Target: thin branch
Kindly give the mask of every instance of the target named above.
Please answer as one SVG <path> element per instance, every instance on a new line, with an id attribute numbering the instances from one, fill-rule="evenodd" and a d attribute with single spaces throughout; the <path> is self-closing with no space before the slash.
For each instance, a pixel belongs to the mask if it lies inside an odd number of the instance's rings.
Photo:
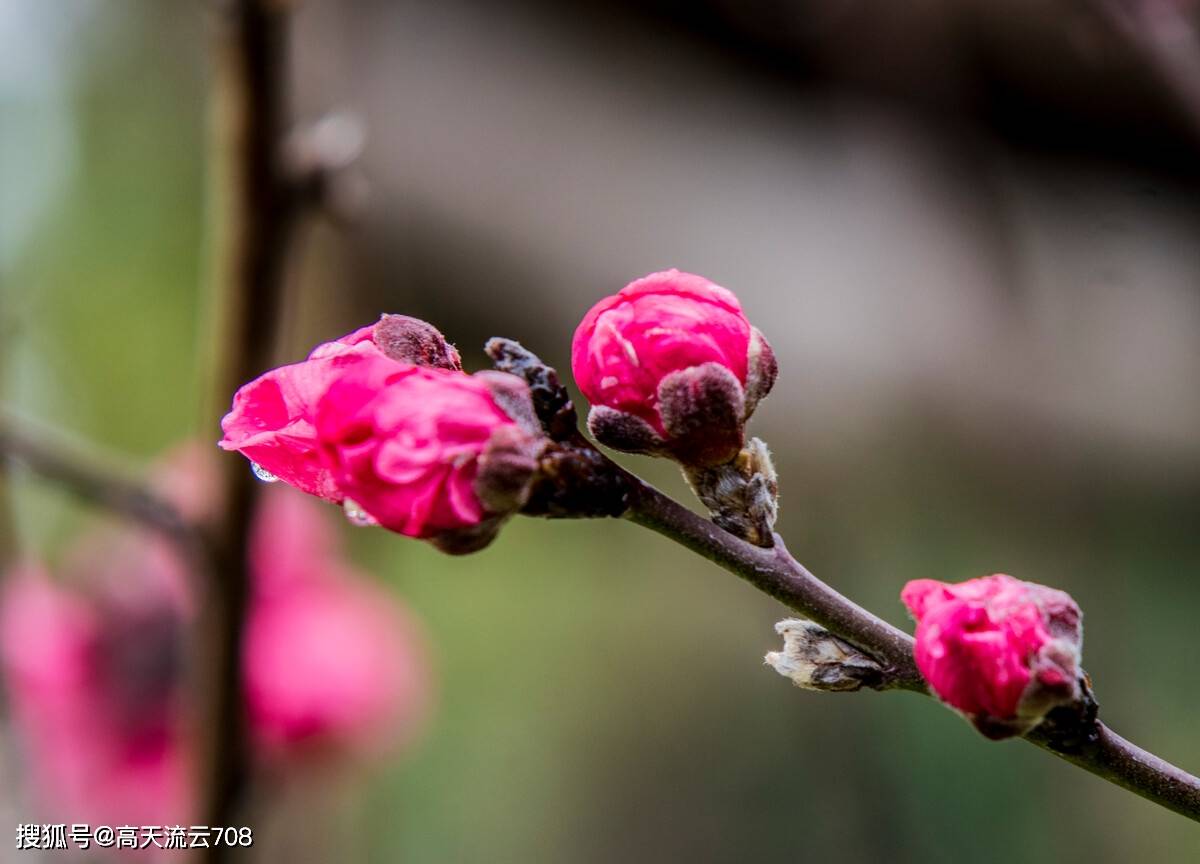
<path id="1" fill-rule="evenodd" d="M 775 549 L 764 549 L 742 541 L 635 478 L 631 478 L 636 485 L 631 489 L 626 519 L 653 530 L 716 563 L 880 661 L 884 668 L 884 681 L 875 689 L 901 689 L 929 694 L 914 663 L 911 637 L 834 591 L 791 557 L 777 536 Z M 1200 821 L 1200 778 L 1191 775 L 1132 744 L 1095 719 L 1094 711 L 1054 713 L 1024 738 L 1030 742 L 1106 780 L 1195 821 Z"/>
<path id="2" fill-rule="evenodd" d="M 219 320 L 210 346 L 213 353 L 212 397 L 205 415 L 212 418 L 211 430 L 234 390 L 270 365 L 277 331 L 288 242 L 300 199 L 285 161 L 287 3 L 270 0 L 227 0 L 218 23 L 214 149 L 221 188 L 216 196 L 225 206 L 215 214 L 217 234 L 213 286 Z M 235 824 L 245 785 L 248 757 L 242 709 L 241 644 L 248 594 L 248 546 L 258 486 L 241 460 L 224 460 L 215 539 L 222 565 L 209 598 L 213 638 L 210 688 L 212 699 L 208 746 L 207 818 L 213 826 Z M 230 854 L 221 848 L 211 852 L 215 861 Z"/>
<path id="3" fill-rule="evenodd" d="M 1099 721 L 1095 721 L 1092 739 L 1075 747 L 1062 748 L 1056 741 L 1052 731 L 1039 726 L 1025 736 L 1026 740 L 1099 777 L 1195 821 L 1200 821 L 1200 779 L 1133 744 Z"/>
<path id="4" fill-rule="evenodd" d="M 200 535 L 182 516 L 174 505 L 128 474 L 113 467 L 114 461 L 67 439 L 59 433 L 22 422 L 5 412 L 0 412 L 0 457 L 25 466 L 36 474 L 67 489 L 80 498 L 100 508 L 137 522 L 189 547 L 201 543 Z"/>
<path id="5" fill-rule="evenodd" d="M 926 685 L 914 662 L 911 637 L 843 596 L 813 575 L 790 555 L 778 534 L 773 548 L 764 548 L 745 542 L 651 487 L 635 479 L 626 518 L 666 536 L 741 577 L 765 593 L 869 653 L 883 665 L 883 682 L 875 689 L 899 689 L 926 692 Z"/>

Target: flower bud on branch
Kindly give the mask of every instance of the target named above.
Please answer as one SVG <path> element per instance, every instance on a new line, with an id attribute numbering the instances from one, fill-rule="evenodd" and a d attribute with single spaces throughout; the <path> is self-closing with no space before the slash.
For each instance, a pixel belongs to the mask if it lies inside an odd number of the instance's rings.
<path id="1" fill-rule="evenodd" d="M 744 426 L 759 401 L 771 390 L 777 372 L 774 354 L 760 332 L 750 325 L 733 293 L 697 275 L 670 270 L 640 278 L 592 307 L 577 328 L 572 342 L 572 370 L 577 383 L 591 404 L 587 426 L 599 442 L 621 451 L 668 456 L 685 465 L 703 468 L 724 464 L 735 458 L 744 445 Z"/>
<path id="2" fill-rule="evenodd" d="M 338 488 L 385 528 L 413 537 L 435 540 L 443 551 L 462 553 L 475 551 L 491 542 L 502 523 L 519 509 L 527 497 L 544 439 L 532 434 L 498 404 L 488 380 L 458 372 L 406 365 L 380 357 L 357 364 L 333 381 L 317 405 L 315 423 L 322 464 L 327 465 Z M 519 379 L 504 376 L 523 387 Z"/>
<path id="3" fill-rule="evenodd" d="M 863 687 L 878 688 L 884 681 L 883 669 L 876 660 L 814 622 L 801 619 L 786 619 L 776 624 L 775 631 L 784 637 L 784 650 L 766 654 L 765 662 L 783 676 L 791 679 L 796 686 L 806 689 L 825 691 L 856 691 Z"/>
<path id="4" fill-rule="evenodd" d="M 459 354 L 430 324 L 405 316 L 385 315 L 377 324 L 316 348 L 305 361 L 268 372 L 237 391 L 232 411 L 223 421 L 223 448 L 240 451 L 253 461 L 261 478 L 276 479 L 346 507 L 347 513 L 358 524 L 376 524 L 405 535 L 430 540 L 447 553 L 473 552 L 492 541 L 503 522 L 526 504 L 546 441 L 538 423 L 527 384 L 516 376 L 491 370 L 473 376 L 462 372 Z"/>
<path id="5" fill-rule="evenodd" d="M 712 515 L 715 524 L 750 543 L 764 547 L 772 547 L 774 527 L 778 511 L 778 490 L 777 477 L 767 446 L 761 439 L 753 438 L 734 460 L 719 466 L 704 468 L 685 467 L 684 473 L 693 489 Z"/>
<path id="6" fill-rule="evenodd" d="M 545 431 L 553 441 L 561 441 L 577 436 L 577 420 L 574 407 L 565 388 L 561 384 L 556 370 L 542 361 L 538 356 L 514 340 L 500 337 L 489 339 L 484 349 L 497 370 L 515 375 L 523 379 L 529 388 L 535 411 Z"/>
<path id="7" fill-rule="evenodd" d="M 319 455 L 314 421 L 317 405 L 331 383 L 352 367 L 371 358 L 389 358 L 394 362 L 462 369 L 456 352 L 432 326 L 403 316 L 384 316 L 377 325 L 365 327 L 334 341 L 318 345 L 304 361 L 271 370 L 236 391 L 231 411 L 221 421 L 224 437 L 219 444 L 223 449 L 239 451 L 270 476 L 334 503 L 342 503 L 345 497 Z"/>
<path id="8" fill-rule="evenodd" d="M 1053 709 L 1079 702 L 1082 697 L 1080 657 L 1082 644 L 1082 614 L 1072 597 L 1061 591 L 999 574 L 954 584 L 925 579 L 908 582 L 900 596 L 917 621 L 915 656 L 917 665 L 938 697 L 959 711 L 990 739 L 1024 734 L 1034 727 Z"/>

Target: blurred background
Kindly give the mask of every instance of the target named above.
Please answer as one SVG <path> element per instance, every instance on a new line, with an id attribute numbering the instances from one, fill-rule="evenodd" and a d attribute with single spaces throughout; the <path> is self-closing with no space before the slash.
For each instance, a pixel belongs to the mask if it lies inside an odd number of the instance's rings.
<path id="1" fill-rule="evenodd" d="M 432 319 L 478 369 L 487 336 L 513 336 L 566 370 L 571 332 L 589 305 L 639 275 L 672 266 L 700 273 L 734 290 L 779 354 L 780 380 L 751 427 L 773 447 L 781 478 L 781 530 L 797 558 L 848 596 L 907 628 L 897 591 L 908 578 L 959 580 L 998 571 L 1068 589 L 1086 610 L 1086 660 L 1107 723 L 1192 772 L 1200 768 L 1200 643 L 1194 637 L 1200 577 L 1200 62 L 1194 3 L 1012 0 L 615 2 L 307 0 L 294 4 L 291 88 L 298 120 L 346 110 L 366 125 L 367 206 L 350 227 L 307 219 L 289 265 L 283 362 L 390 311 Z M 989 744 L 953 713 L 909 694 L 819 695 L 797 690 L 761 663 L 784 610 L 723 571 L 628 523 L 516 520 L 486 552 L 458 559 L 384 532 L 339 524 L 348 559 L 421 620 L 437 702 L 419 738 L 332 781 L 265 784 L 248 819 L 265 859 L 454 862 L 768 861 L 927 862 L 1200 861 L 1196 826 L 1021 743 Z M 213 3 L 0 0 L 0 380 L 4 405 L 149 466 L 185 438 L 216 443 L 219 418 L 204 415 L 200 373 L 212 199 L 207 153 Z M 58 567 L 96 515 L 40 480 L 14 471 L 6 502 L 8 552 Z M 0 758 L 0 824 L 31 822 L 29 748 L 13 733 Z M 624 463 L 688 501 L 670 466 L 632 457 Z"/>

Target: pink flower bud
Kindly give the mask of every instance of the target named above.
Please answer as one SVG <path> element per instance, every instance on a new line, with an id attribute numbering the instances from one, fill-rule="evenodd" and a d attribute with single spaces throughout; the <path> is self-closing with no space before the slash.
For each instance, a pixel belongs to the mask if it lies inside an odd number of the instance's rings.
<path id="1" fill-rule="evenodd" d="M 998 574 L 954 584 L 925 579 L 908 582 L 900 596 L 917 621 L 915 654 L 916 664 L 938 697 L 963 713 L 988 737 L 1001 738 L 1024 733 L 1038 724 L 1049 710 L 1080 699 L 1080 655 L 1082 644 L 1082 614 L 1073 599 L 1062 591 Z"/>
<path id="2" fill-rule="evenodd" d="M 431 324 L 406 316 L 386 315 L 376 324 L 315 348 L 305 361 L 269 371 L 236 391 L 231 411 L 222 420 L 223 437 L 220 447 L 241 452 L 262 470 L 299 489 L 340 504 L 344 497 L 318 455 L 313 421 L 316 405 L 333 379 L 366 358 L 387 358 L 398 363 L 462 370 L 458 353 Z"/>
<path id="3" fill-rule="evenodd" d="M 321 458 L 337 488 L 383 526 L 409 536 L 432 539 L 448 552 L 471 552 L 491 541 L 503 520 L 515 512 L 525 502 L 544 440 L 535 428 L 527 386 L 517 377 L 500 373 L 472 376 L 447 370 L 404 365 L 377 356 L 344 368 L 330 385 L 316 407 L 315 422 Z"/>
<path id="4" fill-rule="evenodd" d="M 305 361 L 272 370 L 240 388 L 234 396 L 232 409 L 222 420 L 223 439 L 218 444 L 224 449 L 238 451 L 271 475 L 308 493 L 339 503 L 344 497 L 319 457 L 313 420 L 316 404 L 332 380 L 344 370 L 369 357 L 384 357 L 370 338 L 370 328 L 364 328 L 337 341 L 318 346 Z"/>
<path id="5" fill-rule="evenodd" d="M 591 404 L 588 426 L 599 441 L 618 450 L 670 456 L 689 466 L 713 466 L 732 460 L 744 444 L 744 424 L 775 381 L 776 359 L 762 334 L 748 322 L 734 294 L 698 275 L 671 270 L 647 275 L 593 306 L 576 330 L 572 346 L 572 371 L 580 388 Z"/>

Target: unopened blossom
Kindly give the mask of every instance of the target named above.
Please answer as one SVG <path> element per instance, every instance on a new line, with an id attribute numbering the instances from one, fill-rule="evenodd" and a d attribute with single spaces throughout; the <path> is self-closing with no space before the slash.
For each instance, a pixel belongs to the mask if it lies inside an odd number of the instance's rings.
<path id="1" fill-rule="evenodd" d="M 503 521 L 517 511 L 529 496 L 545 437 L 535 418 L 528 385 L 516 376 L 497 372 L 463 373 L 457 352 L 427 323 L 402 316 L 384 316 L 378 324 L 317 347 L 304 362 L 272 370 L 236 392 L 233 410 L 223 420 L 222 448 L 239 451 L 254 463 L 256 472 L 344 506 L 354 522 L 379 525 L 406 535 L 430 540 L 446 551 L 459 553 L 477 550 L 492 540 Z"/>
<path id="2" fill-rule="evenodd" d="M 915 662 L 934 692 L 944 701 L 964 714 L 985 734 L 997 738 L 1023 733 L 1037 724 L 1053 708 L 1080 699 L 1080 656 L 1082 644 L 1082 614 L 1073 599 L 1062 591 L 998 574 L 953 584 L 926 579 L 911 581 L 904 588 L 900 597 L 917 621 Z"/>
<path id="3" fill-rule="evenodd" d="M 383 527 L 411 537 L 430 539 L 448 552 L 468 552 L 487 545 L 503 521 L 526 501 L 543 441 L 534 417 L 527 386 L 514 376 L 498 372 L 469 375 L 442 369 L 396 364 L 385 358 L 369 358 L 342 373 L 329 385 L 314 414 L 321 458 L 338 490 Z"/>
<path id="4" fill-rule="evenodd" d="M 222 449 L 240 451 L 263 472 L 311 494 L 340 504 L 345 497 L 332 479 L 329 468 L 321 462 L 317 450 L 314 423 L 316 405 L 334 379 L 364 360 L 386 358 L 396 365 L 420 364 L 438 368 L 462 370 L 458 353 L 431 324 L 405 316 L 385 315 L 375 325 L 364 327 L 337 340 L 317 346 L 304 361 L 271 370 L 240 388 L 234 396 L 231 411 L 222 419 Z"/>
<path id="5" fill-rule="evenodd" d="M 673 269 L 644 276 L 593 306 L 576 329 L 572 345 L 572 371 L 578 385 L 591 404 L 588 426 L 599 441 L 621 451 L 669 455 L 686 465 L 705 467 L 728 463 L 744 445 L 744 427 L 759 401 L 770 391 L 776 376 L 776 360 L 764 336 L 748 321 L 733 293 L 701 276 Z"/>

